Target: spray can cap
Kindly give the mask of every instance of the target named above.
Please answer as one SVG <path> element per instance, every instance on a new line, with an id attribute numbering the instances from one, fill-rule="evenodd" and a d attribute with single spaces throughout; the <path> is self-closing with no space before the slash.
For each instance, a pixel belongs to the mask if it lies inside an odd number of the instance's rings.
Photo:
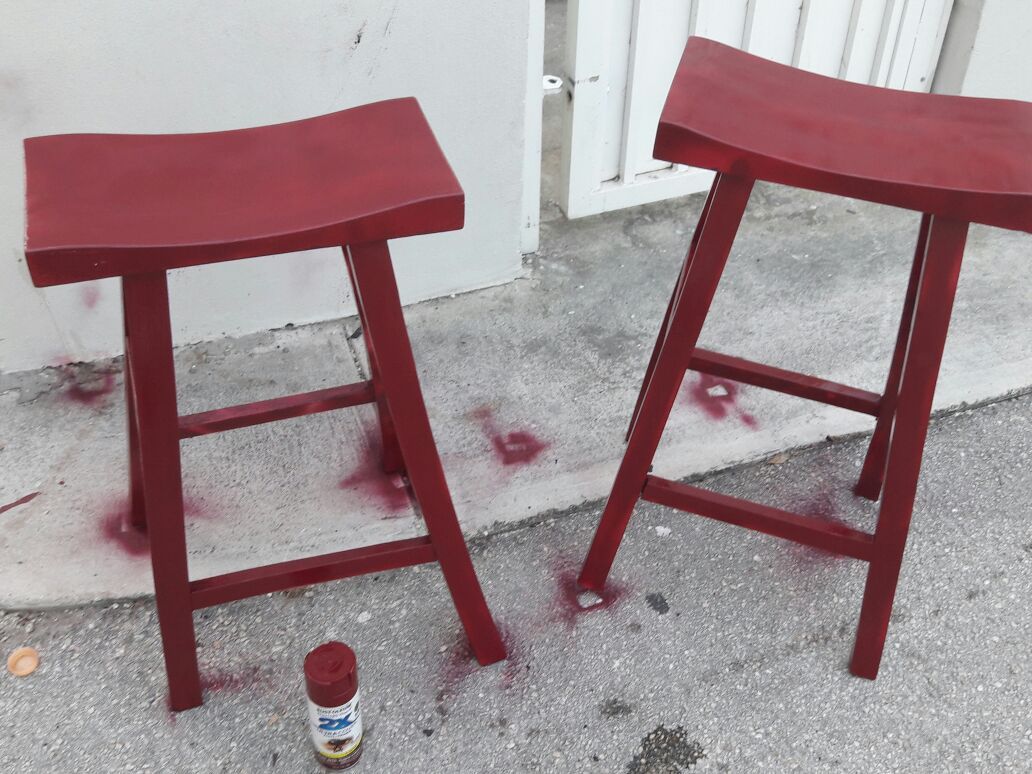
<path id="1" fill-rule="evenodd" d="M 356 657 L 354 651 L 344 643 L 331 641 L 319 646 L 309 652 L 304 661 L 304 670 L 308 697 L 317 705 L 325 707 L 339 706 L 351 700 L 357 691 L 358 686 Z"/>

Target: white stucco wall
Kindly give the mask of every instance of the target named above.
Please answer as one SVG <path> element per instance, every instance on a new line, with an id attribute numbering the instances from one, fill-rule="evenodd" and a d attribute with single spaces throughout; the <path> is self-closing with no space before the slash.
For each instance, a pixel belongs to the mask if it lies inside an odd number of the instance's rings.
<path id="1" fill-rule="evenodd" d="M 119 289 L 115 280 L 38 291 L 32 287 L 23 261 L 23 136 L 68 132 L 183 132 L 225 129 L 294 120 L 384 98 L 413 95 L 420 100 L 467 194 L 467 225 L 463 232 L 402 240 L 393 244 L 402 296 L 408 302 L 507 281 L 520 272 L 529 4 L 502 0 L 303 0 L 89 0 L 4 0 L 0 5 L 0 370 L 11 371 L 111 355 L 120 351 Z M 174 327 L 178 343 L 332 318 L 353 312 L 339 251 L 320 251 L 286 257 L 271 257 L 174 272 L 171 282 Z"/>
<path id="2" fill-rule="evenodd" d="M 983 97 L 1004 98 L 1032 101 L 1032 56 L 1029 45 L 1032 34 L 1032 0 L 955 0 L 953 11 L 947 31 L 933 89 L 938 92 Z"/>

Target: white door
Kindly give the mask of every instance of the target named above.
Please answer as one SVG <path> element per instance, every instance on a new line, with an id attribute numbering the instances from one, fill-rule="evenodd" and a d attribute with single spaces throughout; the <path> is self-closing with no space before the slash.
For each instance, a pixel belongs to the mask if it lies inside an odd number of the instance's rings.
<path id="1" fill-rule="evenodd" d="M 777 61 L 827 75 L 882 86 L 927 92 L 932 82 L 953 0 L 569 0 L 568 21 L 566 100 L 560 205 L 569 218 L 574 218 L 703 190 L 709 186 L 712 172 L 655 160 L 651 154 L 659 115 L 680 56 L 689 34 L 711 38 Z"/>

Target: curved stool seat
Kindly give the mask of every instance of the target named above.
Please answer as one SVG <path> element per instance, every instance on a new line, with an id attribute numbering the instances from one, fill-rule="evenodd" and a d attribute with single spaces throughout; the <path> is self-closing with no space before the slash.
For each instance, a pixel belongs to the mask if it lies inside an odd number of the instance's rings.
<path id="1" fill-rule="evenodd" d="M 642 499 L 867 562 L 869 567 L 850 670 L 872 680 L 879 671 L 910 524 L 931 408 L 970 221 L 1032 232 L 1032 104 L 909 93 L 852 84 L 779 65 L 705 39 L 690 38 L 675 76 L 657 131 L 655 158 L 712 169 L 717 172 L 671 297 L 631 420 L 626 450 L 578 581 L 594 591 L 603 587 L 636 503 Z M 922 213 L 895 346 L 882 394 L 696 347 L 755 181 L 764 180 L 913 209 Z M 725 495 L 651 474 L 651 464 L 687 369 L 874 416 L 877 421 L 854 493 L 881 502 L 877 523 L 871 532 Z"/>
<path id="2" fill-rule="evenodd" d="M 318 117 L 270 126 L 209 133 L 169 135 L 78 134 L 26 139 L 28 229 L 26 254 L 34 284 L 44 286 L 278 253 L 367 242 L 462 228 L 464 213 L 464 194 L 414 97 L 370 104 Z"/>
<path id="3" fill-rule="evenodd" d="M 736 175 L 838 194 L 1015 230 L 1032 231 L 1032 104 L 1006 100 L 923 94 L 850 83 L 779 64 L 703 38 L 692 38 L 681 59 L 657 132 L 655 157 Z"/>
<path id="4" fill-rule="evenodd" d="M 187 135 L 64 135 L 26 139 L 27 189 L 27 260 L 34 284 L 44 286 L 110 277 L 121 278 L 125 344 L 124 378 L 127 414 L 129 515 L 123 528 L 147 533 L 172 710 L 182 710 L 202 703 L 193 614 L 196 610 L 275 591 L 432 562 L 439 565 L 476 659 L 486 665 L 507 655 L 471 563 L 432 434 L 407 333 L 387 239 L 462 228 L 465 197 L 416 100 L 409 98 L 376 103 L 316 118 L 251 129 Z M 383 472 L 404 476 L 426 527 L 426 534 L 202 578 L 189 576 L 182 493 L 181 442 L 210 434 L 364 404 L 375 404 L 380 427 Z M 340 247 L 353 290 L 369 361 L 368 378 L 360 382 L 184 415 L 178 413 L 167 275 L 174 268 L 329 246 Z"/>

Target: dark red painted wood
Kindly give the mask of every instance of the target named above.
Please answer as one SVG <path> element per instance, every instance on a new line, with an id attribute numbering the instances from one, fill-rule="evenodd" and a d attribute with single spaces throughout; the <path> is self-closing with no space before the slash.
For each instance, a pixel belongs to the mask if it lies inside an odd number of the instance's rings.
<path id="1" fill-rule="evenodd" d="M 143 484 L 142 467 L 140 459 L 138 433 L 138 423 L 130 363 L 130 343 L 128 325 L 128 316 L 125 312 L 125 292 L 123 288 L 124 369 L 124 387 L 126 403 L 127 444 L 129 481 L 128 522 L 135 529 L 142 530 L 146 529 L 146 516 Z"/>
<path id="2" fill-rule="evenodd" d="M 667 333 L 672 311 L 680 295 L 697 247 L 699 237 L 708 214 L 710 210 L 715 188 L 711 187 L 694 231 L 687 254 L 668 304 L 646 371 L 625 437 L 625 442 L 629 437 L 639 414 L 646 387 L 651 379 L 653 371 Z"/>
<path id="3" fill-rule="evenodd" d="M 650 475 L 642 492 L 642 499 L 655 503 L 757 531 L 841 555 L 863 560 L 870 560 L 874 541 L 872 535 L 815 517 L 790 512 Z"/>
<path id="4" fill-rule="evenodd" d="M 179 433 L 181 438 L 188 438 L 275 421 L 309 415 L 373 402 L 375 398 L 371 381 L 358 383 L 243 404 L 179 417 Z"/>
<path id="5" fill-rule="evenodd" d="M 436 555 L 429 538 L 423 536 L 294 560 L 197 580 L 190 583 L 192 605 L 195 610 L 262 594 L 337 580 L 370 573 L 376 573 L 435 561 Z"/>
<path id="6" fill-rule="evenodd" d="M 878 415 L 881 396 L 875 393 L 807 375 L 703 349 L 696 348 L 688 368 L 704 373 L 810 400 L 874 416 Z"/>
<path id="7" fill-rule="evenodd" d="M 902 379 L 892 432 L 882 502 L 875 534 L 874 553 L 868 575 L 850 670 L 858 676 L 874 679 L 879 670 L 912 514 L 931 409 L 963 256 L 968 228 L 968 223 L 932 216 L 928 230 L 926 255 L 918 283 L 917 299 L 903 366 Z"/>
<path id="8" fill-rule="evenodd" d="M 176 402 L 176 392 L 166 275 L 162 272 L 124 277 L 122 285 L 126 324 L 132 344 L 128 353 L 138 424 L 138 443 L 157 610 L 170 693 L 170 707 L 177 711 L 200 705 L 202 700 L 189 589 Z"/>
<path id="9" fill-rule="evenodd" d="M 924 213 L 921 220 L 916 248 L 904 301 L 898 333 L 875 430 L 868 448 L 860 476 L 854 490 L 856 494 L 874 502 L 880 497 L 888 451 L 907 345 L 909 341 L 914 308 L 920 276 L 925 258 L 930 216 Z"/>
<path id="10" fill-rule="evenodd" d="M 464 213 L 464 195 L 415 98 L 405 98 L 375 103 L 323 116 L 271 126 L 203 134 L 157 135 L 76 134 L 32 138 L 25 141 L 27 180 L 27 262 L 35 285 L 44 286 L 244 258 L 462 228 Z"/>
<path id="11" fill-rule="evenodd" d="M 426 416 L 386 243 L 388 238 L 458 229 L 463 223 L 464 196 L 416 101 L 402 98 L 277 126 L 208 134 L 164 136 L 70 135 L 27 139 L 28 203 L 27 258 L 34 283 L 43 286 L 121 275 L 125 326 L 131 521 L 148 528 L 159 619 L 173 711 L 201 704 L 192 610 L 279 589 L 438 560 L 477 659 L 486 664 L 505 657 L 505 649 L 476 578 L 451 501 Z M 191 437 L 375 401 L 384 438 L 384 469 L 407 472 L 427 524 L 428 536 L 345 551 L 189 582 L 179 454 L 180 437 Z M 166 273 L 171 268 L 372 240 L 356 249 L 349 267 L 370 354 L 370 381 L 177 417 Z"/>
<path id="12" fill-rule="evenodd" d="M 1017 230 L 1032 230 L 1032 103 L 898 91 L 842 81 L 775 63 L 701 37 L 688 40 L 660 119 L 654 153 L 656 158 L 799 187 L 828 192 Z"/>
<path id="13" fill-rule="evenodd" d="M 597 591 L 603 587 L 634 507 L 644 486 L 647 474 L 681 383 L 685 369 L 695 347 L 753 186 L 752 180 L 721 174 L 714 179 L 710 210 L 701 228 L 696 251 L 685 260 L 690 263 L 681 294 L 677 294 L 651 378 L 645 386 L 638 417 L 629 437 L 626 450 L 579 578 L 580 585 Z"/>
<path id="14" fill-rule="evenodd" d="M 492 618 L 467 550 L 437 451 L 423 400 L 396 284 L 387 242 L 347 246 L 345 256 L 355 281 L 355 290 L 365 310 L 367 339 L 376 355 L 386 407 L 394 421 L 399 445 L 407 467 L 408 476 L 444 576 L 475 656 L 482 665 L 491 664 L 506 657 L 506 648 Z"/>
<path id="15" fill-rule="evenodd" d="M 379 421 L 381 441 L 380 449 L 381 453 L 380 467 L 386 475 L 399 474 L 404 473 L 404 462 L 391 415 L 385 397 L 376 356 L 371 338 L 367 334 L 368 326 L 362 301 L 356 292 L 355 300 L 365 343 Z M 345 257 L 344 261 L 352 286 L 355 287 L 356 282 L 350 261 Z"/>
<path id="16" fill-rule="evenodd" d="M 871 562 L 850 670 L 873 680 L 880 665 L 912 512 L 933 396 L 970 220 L 1032 232 L 1032 104 L 905 93 L 846 83 L 778 65 L 707 40 L 691 38 L 676 74 L 658 128 L 655 157 L 712 169 L 718 173 L 669 304 L 632 418 L 627 448 L 579 579 L 583 586 L 601 590 L 638 497 Z M 744 198 L 719 194 L 731 174 L 909 207 L 924 213 L 884 396 L 694 347 L 745 205 Z M 856 493 L 877 500 L 885 481 L 877 528 L 874 535 L 646 475 L 686 368 L 874 415 L 878 418 Z"/>

